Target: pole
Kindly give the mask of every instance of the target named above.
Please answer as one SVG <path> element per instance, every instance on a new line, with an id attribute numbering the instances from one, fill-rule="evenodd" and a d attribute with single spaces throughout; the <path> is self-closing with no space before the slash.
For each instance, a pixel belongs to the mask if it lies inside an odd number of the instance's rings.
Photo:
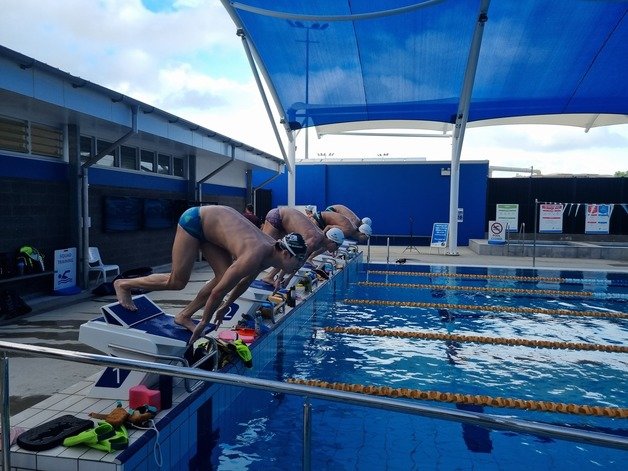
<path id="1" fill-rule="evenodd" d="M 10 470 L 10 422 L 9 399 L 9 360 L 5 351 L 3 353 L 2 359 L 0 363 L 0 377 L 2 380 L 0 390 L 0 394 L 2 394 L 1 403 L 1 411 L 2 415 L 1 419 L 2 445 L 2 454 L 3 470 Z"/>
<path id="2" fill-rule="evenodd" d="M 535 266 L 535 253 L 536 249 L 537 233 L 537 221 L 538 203 L 538 199 L 535 199 L 534 218 L 534 227 L 533 248 L 533 269 Z"/>

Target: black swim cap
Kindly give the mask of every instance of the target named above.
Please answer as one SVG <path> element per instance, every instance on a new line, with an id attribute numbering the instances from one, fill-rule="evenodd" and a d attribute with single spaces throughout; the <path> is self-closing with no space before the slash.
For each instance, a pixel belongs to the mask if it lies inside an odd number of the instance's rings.
<path id="1" fill-rule="evenodd" d="M 294 256 L 299 257 L 303 257 L 307 251 L 307 247 L 305 242 L 302 236 L 298 233 L 293 232 L 286 235 L 281 241 L 282 245 Z"/>

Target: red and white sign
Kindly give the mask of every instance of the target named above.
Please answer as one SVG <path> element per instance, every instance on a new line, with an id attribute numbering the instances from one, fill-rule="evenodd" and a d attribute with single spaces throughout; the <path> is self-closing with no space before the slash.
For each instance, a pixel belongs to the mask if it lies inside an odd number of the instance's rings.
<path id="1" fill-rule="evenodd" d="M 540 204 L 539 225 L 539 233 L 562 233 L 563 211 L 564 207 L 563 204 L 556 203 L 544 203 Z"/>

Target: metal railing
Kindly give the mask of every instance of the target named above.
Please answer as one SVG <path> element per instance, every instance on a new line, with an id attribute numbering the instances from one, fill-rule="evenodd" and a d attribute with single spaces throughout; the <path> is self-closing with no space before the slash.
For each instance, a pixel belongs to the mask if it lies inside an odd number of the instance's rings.
<path id="1" fill-rule="evenodd" d="M 303 470 L 311 469 L 310 455 L 311 445 L 311 408 L 309 403 L 312 398 L 368 407 L 475 425 L 490 429 L 511 431 L 619 449 L 628 450 L 628 437 L 624 437 L 525 420 L 492 415 L 476 412 L 448 409 L 411 403 L 407 401 L 360 394 L 242 376 L 234 374 L 217 372 L 115 357 L 104 355 L 70 351 L 40 346 L 29 345 L 0 341 L 0 350 L 2 357 L 0 364 L 0 376 L 2 383 L 0 390 L 3 469 L 10 470 L 10 421 L 9 398 L 9 358 L 6 353 L 31 354 L 35 356 L 115 368 L 120 368 L 187 379 L 280 393 L 290 394 L 304 397 L 303 430 Z"/>

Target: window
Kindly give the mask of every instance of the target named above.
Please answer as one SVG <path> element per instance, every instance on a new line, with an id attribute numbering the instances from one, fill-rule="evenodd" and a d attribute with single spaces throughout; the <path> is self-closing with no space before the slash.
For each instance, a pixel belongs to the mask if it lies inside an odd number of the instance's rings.
<path id="1" fill-rule="evenodd" d="M 184 170 L 184 158 L 174 157 L 173 160 L 173 175 L 180 177 L 185 177 Z"/>
<path id="2" fill-rule="evenodd" d="M 120 147 L 120 167 L 126 169 L 138 170 L 138 163 L 137 159 L 138 149 L 134 147 L 124 146 L 124 145 Z"/>
<path id="3" fill-rule="evenodd" d="M 116 165 L 116 159 L 117 149 L 114 149 L 100 159 L 96 164 L 106 166 L 112 167 Z M 112 143 L 98 139 L 97 142 L 97 154 L 103 151 L 112 145 Z"/>
<path id="4" fill-rule="evenodd" d="M 0 117 L 0 149 L 18 152 L 27 153 L 28 151 L 28 126 L 26 121 L 21 121 Z"/>
<path id="5" fill-rule="evenodd" d="M 59 158 L 63 156 L 63 135 L 62 130 L 54 127 L 36 123 L 30 123 L 30 127 L 28 121 L 11 119 L 0 116 L 0 149 L 24 153 L 28 153 Z"/>
<path id="6" fill-rule="evenodd" d="M 85 161 L 93 154 L 92 145 L 93 141 L 91 137 L 87 136 L 80 136 L 80 154 L 81 162 Z"/>
<path id="7" fill-rule="evenodd" d="M 158 154 L 158 165 L 157 170 L 159 174 L 163 174 L 168 175 L 172 173 L 171 170 L 171 157 L 170 155 L 162 154 Z"/>
<path id="8" fill-rule="evenodd" d="M 31 123 L 31 153 L 41 155 L 53 157 L 63 157 L 63 138 L 61 130 L 45 125 L 35 123 Z"/>
<path id="9" fill-rule="evenodd" d="M 140 170 L 150 172 L 155 172 L 155 153 L 150 151 L 145 150 L 141 149 L 141 157 Z"/>

